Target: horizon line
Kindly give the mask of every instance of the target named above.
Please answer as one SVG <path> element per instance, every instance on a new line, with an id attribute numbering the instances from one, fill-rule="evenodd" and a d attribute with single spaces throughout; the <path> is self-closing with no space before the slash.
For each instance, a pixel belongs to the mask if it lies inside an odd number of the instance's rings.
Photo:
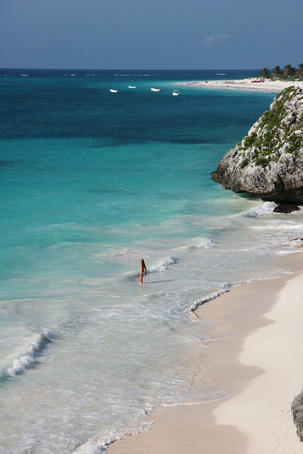
<path id="1" fill-rule="evenodd" d="M 216 71 L 223 70 L 227 71 L 238 70 L 261 70 L 262 68 L 219 68 L 195 68 L 197 69 L 189 68 L 168 68 L 164 69 L 156 68 L 85 68 L 61 67 L 52 68 L 44 67 L 0 67 L 0 71 L 5 70 L 49 70 L 54 71 L 58 70 L 63 71 L 63 70 L 86 71 Z"/>

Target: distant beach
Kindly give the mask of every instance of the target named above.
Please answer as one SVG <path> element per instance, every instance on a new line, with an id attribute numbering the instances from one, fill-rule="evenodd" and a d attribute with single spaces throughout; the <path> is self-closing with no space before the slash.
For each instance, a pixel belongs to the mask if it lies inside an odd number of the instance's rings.
<path id="1" fill-rule="evenodd" d="M 247 79 L 235 80 L 217 80 L 184 82 L 180 82 L 179 86 L 180 85 L 185 87 L 214 88 L 223 89 L 246 90 L 252 90 L 257 91 L 277 93 L 290 86 L 294 86 L 298 87 L 303 88 L 303 81 L 293 81 L 269 80 L 263 80 L 259 78 L 245 78 Z"/>

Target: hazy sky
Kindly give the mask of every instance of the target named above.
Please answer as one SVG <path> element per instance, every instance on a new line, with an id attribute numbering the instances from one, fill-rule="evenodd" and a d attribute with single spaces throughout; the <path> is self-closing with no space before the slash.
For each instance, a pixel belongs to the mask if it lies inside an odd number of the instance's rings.
<path id="1" fill-rule="evenodd" d="M 109 0 L 0 0 L 0 67 L 41 68 L 114 69 L 148 69 L 191 69 L 254 68 L 269 67 L 303 63 L 303 0 Z"/>

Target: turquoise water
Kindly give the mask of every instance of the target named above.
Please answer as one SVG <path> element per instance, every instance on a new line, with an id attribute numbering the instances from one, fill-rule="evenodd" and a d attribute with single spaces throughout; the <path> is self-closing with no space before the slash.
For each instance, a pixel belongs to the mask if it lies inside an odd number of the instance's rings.
<path id="1" fill-rule="evenodd" d="M 287 218 L 272 213 L 273 204 L 241 198 L 211 181 L 210 174 L 226 151 L 238 142 L 273 99 L 273 94 L 220 91 L 182 87 L 180 97 L 170 96 L 178 81 L 221 78 L 213 71 L 189 72 L 96 72 L 3 70 L 0 80 L 1 103 L 0 108 L 1 234 L 0 339 L 0 452 L 22 453 L 27 448 L 33 453 L 102 452 L 105 443 L 126 432 L 140 430 L 147 425 L 146 414 L 157 405 L 195 402 L 224 396 L 225 392 L 218 383 L 209 383 L 206 369 L 197 370 L 190 358 L 201 349 L 210 329 L 209 325 L 192 319 L 186 312 L 192 305 L 245 280 L 269 277 L 285 272 L 274 265 L 274 256 L 290 251 L 289 238 L 301 234 L 301 213 L 293 213 Z M 142 287 L 137 281 L 141 256 L 145 259 L 149 272 Z M 256 71 L 225 71 L 227 79 L 256 75 Z M 150 87 L 161 88 L 161 92 L 152 93 Z M 126 86 L 134 84 L 138 87 L 130 91 Z M 110 88 L 119 89 L 118 93 L 109 93 Z"/>

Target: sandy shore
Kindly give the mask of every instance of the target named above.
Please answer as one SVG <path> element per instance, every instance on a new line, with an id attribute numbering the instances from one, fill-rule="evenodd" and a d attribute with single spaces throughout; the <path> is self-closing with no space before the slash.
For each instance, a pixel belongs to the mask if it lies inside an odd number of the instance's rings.
<path id="1" fill-rule="evenodd" d="M 303 384 L 303 287 L 302 254 L 295 254 L 286 258 L 288 269 L 292 269 L 293 275 L 277 279 L 261 281 L 247 284 L 200 307 L 196 312 L 198 318 L 214 322 L 213 340 L 208 341 L 203 352 L 203 362 L 209 365 L 209 377 L 228 392 L 229 397 L 223 400 L 196 405 L 160 408 L 153 415 L 154 424 L 150 430 L 117 442 L 108 448 L 109 454 L 223 454 L 298 454 L 302 452 L 303 446 L 297 437 L 290 410 L 291 403 L 295 395 L 299 393 Z"/>
<path id="2" fill-rule="evenodd" d="M 281 91 L 285 88 L 292 86 L 303 88 L 303 81 L 292 82 L 282 81 L 275 81 L 267 80 L 263 81 L 259 78 L 250 79 L 234 80 L 225 80 L 207 81 L 203 81 L 183 82 L 178 84 L 187 87 L 193 87 L 210 88 L 223 89 L 246 90 L 250 90 L 276 93 Z"/>

